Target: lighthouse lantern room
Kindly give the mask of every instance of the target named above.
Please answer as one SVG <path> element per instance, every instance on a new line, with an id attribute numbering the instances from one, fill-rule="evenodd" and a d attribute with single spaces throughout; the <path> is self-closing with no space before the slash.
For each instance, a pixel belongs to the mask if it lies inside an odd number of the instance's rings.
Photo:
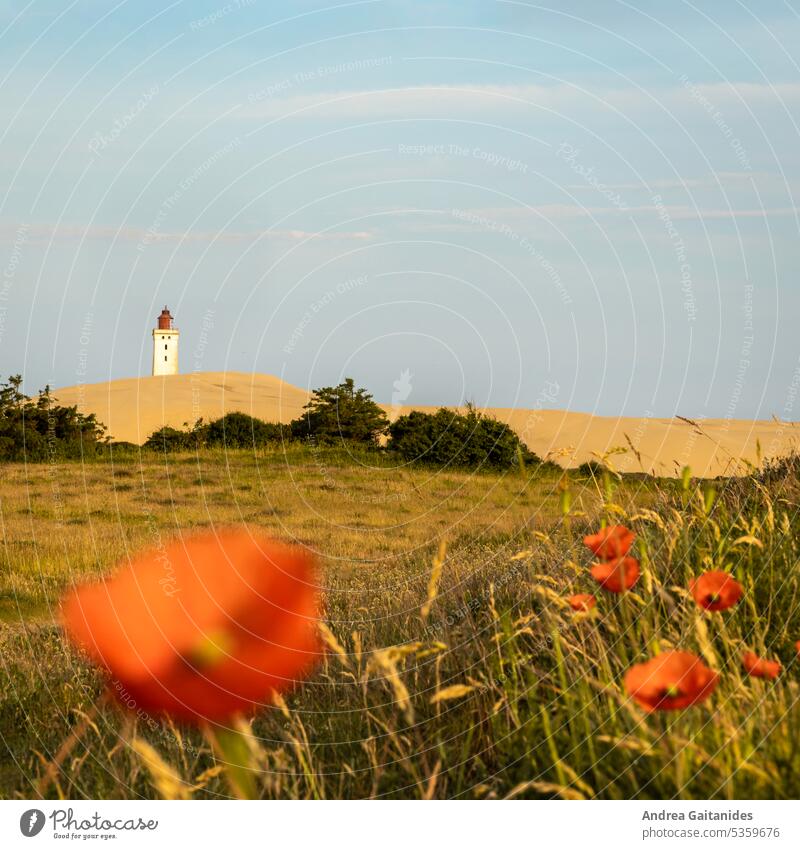
<path id="1" fill-rule="evenodd" d="M 173 327 L 173 318 L 166 305 L 157 320 L 157 326 L 153 331 L 153 376 L 170 375 L 178 374 L 178 353 L 179 331 Z"/>

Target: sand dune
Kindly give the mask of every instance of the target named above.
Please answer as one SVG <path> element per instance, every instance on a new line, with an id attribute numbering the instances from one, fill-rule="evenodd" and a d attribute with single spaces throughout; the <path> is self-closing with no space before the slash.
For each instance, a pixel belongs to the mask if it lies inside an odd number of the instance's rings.
<path id="1" fill-rule="evenodd" d="M 603 417 L 573 412 L 495 408 L 488 411 L 512 426 L 534 452 L 571 468 L 620 447 L 627 450 L 610 458 L 619 471 L 676 475 L 687 464 L 697 476 L 708 477 L 745 471 L 746 463 L 756 463 L 760 445 L 761 457 L 777 457 L 797 448 L 800 427 L 788 422 L 707 419 L 696 426 L 680 419 Z M 236 410 L 267 420 L 287 422 L 298 416 L 308 398 L 307 392 L 270 375 L 229 372 L 205 372 L 174 376 L 135 378 L 58 389 L 55 394 L 61 403 L 75 405 L 84 412 L 96 414 L 116 440 L 142 443 L 150 433 L 164 425 L 179 427 L 202 417 L 207 421 Z M 423 407 L 385 408 L 393 416 Z"/>
<path id="2" fill-rule="evenodd" d="M 271 375 L 230 372 L 204 372 L 191 374 L 122 379 L 103 383 L 74 386 L 55 390 L 54 394 L 61 403 L 78 406 L 80 411 L 94 414 L 105 424 L 112 438 L 142 444 L 153 431 L 166 425 L 179 427 L 202 418 L 208 421 L 218 418 L 228 412 L 239 411 L 270 421 L 287 422 L 297 417 L 308 400 L 308 393 Z"/>

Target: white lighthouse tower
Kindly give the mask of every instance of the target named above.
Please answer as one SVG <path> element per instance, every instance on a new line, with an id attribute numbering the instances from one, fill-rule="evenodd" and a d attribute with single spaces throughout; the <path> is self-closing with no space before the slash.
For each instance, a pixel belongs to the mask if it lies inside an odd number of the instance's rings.
<path id="1" fill-rule="evenodd" d="M 153 338 L 153 367 L 152 372 L 153 376 L 170 375 L 178 374 L 178 353 L 179 331 L 173 327 L 173 318 L 166 305 L 158 318 L 158 327 L 152 330 Z"/>

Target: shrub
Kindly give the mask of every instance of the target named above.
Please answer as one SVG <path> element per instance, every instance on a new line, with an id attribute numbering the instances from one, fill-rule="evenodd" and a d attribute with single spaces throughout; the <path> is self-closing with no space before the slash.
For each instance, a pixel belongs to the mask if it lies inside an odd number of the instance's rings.
<path id="1" fill-rule="evenodd" d="M 206 444 L 211 447 L 244 448 L 250 448 L 271 443 L 279 443 L 291 438 L 291 430 L 290 426 L 277 423 L 267 422 L 240 412 L 232 412 L 212 422 L 207 426 L 206 435 Z"/>
<path id="2" fill-rule="evenodd" d="M 576 471 L 579 476 L 596 479 L 601 479 L 608 470 L 605 465 L 598 461 L 594 460 L 590 460 L 581 464 Z"/>
<path id="3" fill-rule="evenodd" d="M 57 458 L 76 458 L 88 455 L 94 456 L 98 447 L 105 442 L 105 428 L 93 415 L 84 415 L 75 407 L 59 406 L 48 385 L 35 400 L 21 393 L 22 377 L 17 375 L 0 385 L 0 460 L 25 460 L 34 462 Z"/>
<path id="4" fill-rule="evenodd" d="M 258 447 L 291 439 L 291 429 L 289 425 L 267 422 L 240 412 L 233 412 L 206 424 L 201 418 L 192 426 L 184 425 L 183 429 L 165 426 L 151 434 L 144 444 L 145 448 L 166 452 L 196 450 L 203 447 L 237 449 Z"/>
<path id="5" fill-rule="evenodd" d="M 197 427 L 183 430 L 168 426 L 164 426 L 150 435 L 144 443 L 143 448 L 165 452 L 195 450 L 203 445 Z"/>
<path id="6" fill-rule="evenodd" d="M 295 437 L 306 439 L 310 437 L 319 442 L 353 442 L 377 446 L 382 435 L 386 432 L 388 421 L 384 412 L 373 400 L 371 395 L 364 389 L 356 389 L 352 378 L 348 378 L 336 387 L 325 387 L 315 390 L 302 416 L 291 423 L 292 433 Z"/>
<path id="7" fill-rule="evenodd" d="M 475 468 L 488 467 L 497 469 L 508 468 L 527 462 L 540 463 L 539 458 L 527 449 L 511 427 L 469 405 L 464 413 L 443 408 L 432 414 L 416 411 L 400 417 L 389 427 L 390 441 L 388 447 L 408 462 L 422 462 L 441 467 L 445 466 Z"/>

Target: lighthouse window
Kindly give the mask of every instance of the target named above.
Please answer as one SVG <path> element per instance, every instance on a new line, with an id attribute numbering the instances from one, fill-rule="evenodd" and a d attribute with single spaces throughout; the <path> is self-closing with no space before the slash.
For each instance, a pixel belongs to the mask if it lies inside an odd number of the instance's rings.
<path id="1" fill-rule="evenodd" d="M 168 350 L 168 346 L 169 345 L 165 344 L 164 349 L 167 350 Z"/>
<path id="2" fill-rule="evenodd" d="M 168 359 L 166 355 L 164 357 L 164 361 L 167 362 L 167 358 Z"/>

